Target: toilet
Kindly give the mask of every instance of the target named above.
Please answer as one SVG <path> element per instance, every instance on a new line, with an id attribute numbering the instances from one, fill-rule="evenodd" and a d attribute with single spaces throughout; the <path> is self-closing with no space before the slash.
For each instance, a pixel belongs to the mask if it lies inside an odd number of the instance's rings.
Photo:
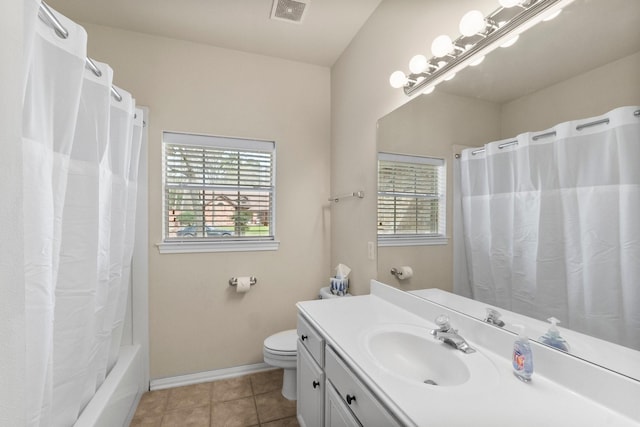
<path id="1" fill-rule="evenodd" d="M 291 329 L 274 334 L 264 340 L 263 351 L 264 361 L 266 364 L 284 369 L 283 379 L 282 394 L 286 399 L 293 400 L 297 400 L 297 381 L 296 377 L 297 363 L 297 329 Z M 331 294 L 328 287 L 320 289 L 320 299 L 330 298 L 338 298 L 338 296 Z M 344 295 L 349 296 L 350 294 Z"/>
<path id="2" fill-rule="evenodd" d="M 282 368 L 284 369 L 283 379 L 282 394 L 286 399 L 292 400 L 296 400 L 297 396 L 296 368 L 297 366 L 297 329 L 291 329 L 274 334 L 265 339 L 263 349 L 264 362 L 269 365 Z"/>

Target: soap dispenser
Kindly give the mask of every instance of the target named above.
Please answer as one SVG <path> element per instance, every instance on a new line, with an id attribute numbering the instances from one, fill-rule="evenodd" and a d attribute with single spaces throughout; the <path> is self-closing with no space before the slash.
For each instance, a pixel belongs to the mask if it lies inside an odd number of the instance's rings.
<path id="1" fill-rule="evenodd" d="M 520 332 L 514 344 L 513 349 L 513 355 L 512 362 L 514 375 L 521 380 L 525 382 L 529 382 L 533 373 L 533 359 L 531 347 L 528 338 L 525 334 L 523 325 L 512 325 Z"/>
<path id="2" fill-rule="evenodd" d="M 569 346 L 567 342 L 560 334 L 557 328 L 557 324 L 561 322 L 556 318 L 552 317 L 547 319 L 551 324 L 550 328 L 544 335 L 540 337 L 540 341 L 545 344 L 566 352 L 569 352 Z"/>

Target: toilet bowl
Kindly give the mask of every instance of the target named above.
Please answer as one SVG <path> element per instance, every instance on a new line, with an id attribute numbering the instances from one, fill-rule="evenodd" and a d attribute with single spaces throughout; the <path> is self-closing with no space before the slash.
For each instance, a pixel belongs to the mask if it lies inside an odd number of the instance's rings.
<path id="1" fill-rule="evenodd" d="M 282 395 L 289 400 L 296 400 L 297 396 L 297 382 L 296 378 L 297 358 L 297 332 L 294 328 L 270 336 L 264 340 L 263 353 L 265 363 L 277 367 L 284 368 L 282 392 Z"/>

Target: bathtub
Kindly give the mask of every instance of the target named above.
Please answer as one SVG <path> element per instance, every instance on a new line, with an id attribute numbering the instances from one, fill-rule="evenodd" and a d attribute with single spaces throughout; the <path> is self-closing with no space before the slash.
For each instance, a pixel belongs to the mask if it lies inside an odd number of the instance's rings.
<path id="1" fill-rule="evenodd" d="M 144 392 L 145 375 L 142 351 L 140 344 L 122 346 L 120 352 L 118 360 L 106 379 L 86 407 L 74 425 L 74 427 L 109 427 L 128 426 L 132 419 L 141 396 Z"/>

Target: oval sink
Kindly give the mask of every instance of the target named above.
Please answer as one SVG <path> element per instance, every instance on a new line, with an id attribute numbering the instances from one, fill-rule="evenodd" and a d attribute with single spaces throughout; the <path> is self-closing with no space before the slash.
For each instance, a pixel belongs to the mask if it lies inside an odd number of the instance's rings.
<path id="1" fill-rule="evenodd" d="M 494 377 L 495 367 L 486 357 L 478 353 L 467 354 L 437 340 L 430 334 L 428 329 L 411 325 L 388 325 L 374 328 L 365 335 L 364 342 L 367 353 L 378 366 L 387 372 L 411 382 L 423 383 L 432 387 L 449 387 L 462 385 L 473 379 L 492 382 L 490 377 Z"/>

